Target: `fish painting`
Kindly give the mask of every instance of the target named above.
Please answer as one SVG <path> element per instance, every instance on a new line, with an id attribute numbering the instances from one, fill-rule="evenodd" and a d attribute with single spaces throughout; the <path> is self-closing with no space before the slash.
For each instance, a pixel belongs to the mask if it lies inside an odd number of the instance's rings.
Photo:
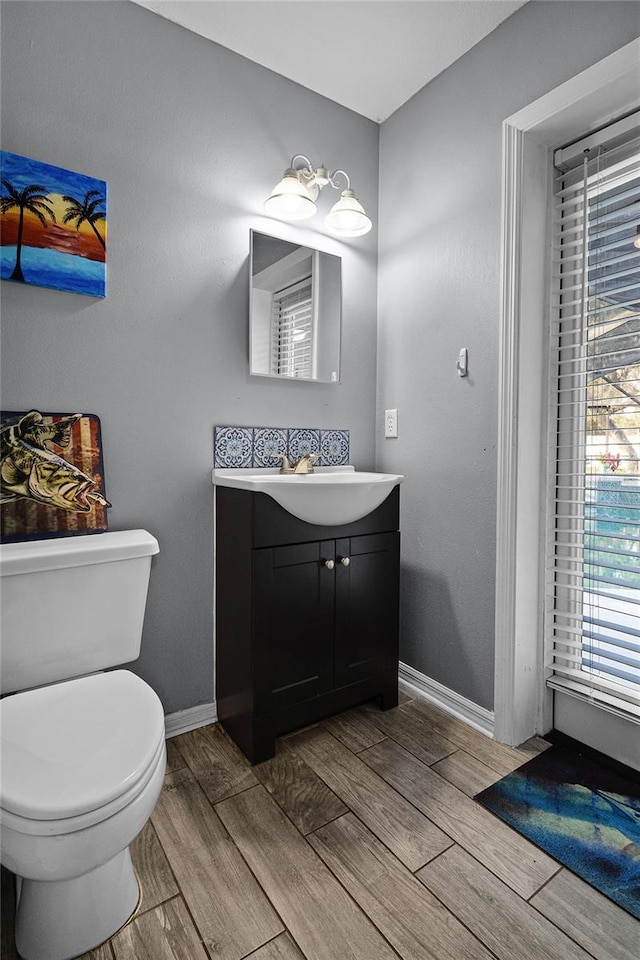
<path id="1" fill-rule="evenodd" d="M 107 528 L 107 510 L 111 505 L 105 495 L 99 418 L 93 414 L 67 413 L 49 413 L 35 409 L 20 412 L 0 411 L 0 539 L 5 542 L 104 532 Z"/>
<path id="2" fill-rule="evenodd" d="M 59 421 L 47 423 L 40 412 L 34 410 L 29 412 L 15 424 L 6 427 L 0 431 L 0 503 L 15 500 L 23 497 L 61 509 L 71 511 L 88 512 L 94 503 L 111 506 L 99 491 L 95 490 L 96 482 L 77 467 L 52 451 L 45 445 L 49 442 L 61 448 L 70 446 L 71 428 L 83 415 L 76 414 Z"/>

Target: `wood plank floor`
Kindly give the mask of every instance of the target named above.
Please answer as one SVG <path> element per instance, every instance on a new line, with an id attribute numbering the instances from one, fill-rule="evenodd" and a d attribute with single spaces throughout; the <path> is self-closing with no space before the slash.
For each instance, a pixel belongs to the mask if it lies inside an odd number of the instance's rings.
<path id="1" fill-rule="evenodd" d="M 640 960 L 640 923 L 476 804 L 472 796 L 547 746 L 537 739 L 516 750 L 496 744 L 467 725 L 404 693 L 399 707 L 383 713 L 371 703 L 279 740 L 276 758 L 252 768 L 217 724 L 171 739 L 165 789 L 151 819 L 131 849 L 143 893 L 135 919 L 109 941 L 84 956 L 86 960 L 467 960 Z M 17 960 L 12 933 L 14 904 L 11 877 L 3 870 L 1 960 Z"/>

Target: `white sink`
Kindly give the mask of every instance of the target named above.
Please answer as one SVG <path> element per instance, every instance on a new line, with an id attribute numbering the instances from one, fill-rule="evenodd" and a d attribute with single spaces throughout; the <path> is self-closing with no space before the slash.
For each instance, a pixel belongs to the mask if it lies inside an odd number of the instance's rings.
<path id="1" fill-rule="evenodd" d="M 361 519 L 382 503 L 394 487 L 403 481 L 403 475 L 356 471 L 353 466 L 315 468 L 315 473 L 307 475 L 280 474 L 277 468 L 218 468 L 213 470 L 212 477 L 214 485 L 230 487 L 249 491 L 266 493 L 285 509 L 294 516 L 309 523 L 326 526 L 340 525 Z"/>

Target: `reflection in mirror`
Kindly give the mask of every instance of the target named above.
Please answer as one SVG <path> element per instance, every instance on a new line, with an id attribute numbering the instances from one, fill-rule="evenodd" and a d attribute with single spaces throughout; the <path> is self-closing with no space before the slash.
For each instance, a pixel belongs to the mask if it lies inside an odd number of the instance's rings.
<path id="1" fill-rule="evenodd" d="M 251 230 L 250 347 L 250 374 L 329 382 L 339 382 L 341 320 L 341 257 L 335 256 Z"/>

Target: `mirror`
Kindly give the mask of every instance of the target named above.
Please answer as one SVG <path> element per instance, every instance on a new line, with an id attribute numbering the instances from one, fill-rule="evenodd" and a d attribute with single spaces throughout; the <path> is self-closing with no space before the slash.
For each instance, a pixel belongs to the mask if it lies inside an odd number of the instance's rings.
<path id="1" fill-rule="evenodd" d="M 341 258 L 252 230 L 250 266 L 250 373 L 254 375 L 326 382 L 339 382 L 341 322 Z"/>

